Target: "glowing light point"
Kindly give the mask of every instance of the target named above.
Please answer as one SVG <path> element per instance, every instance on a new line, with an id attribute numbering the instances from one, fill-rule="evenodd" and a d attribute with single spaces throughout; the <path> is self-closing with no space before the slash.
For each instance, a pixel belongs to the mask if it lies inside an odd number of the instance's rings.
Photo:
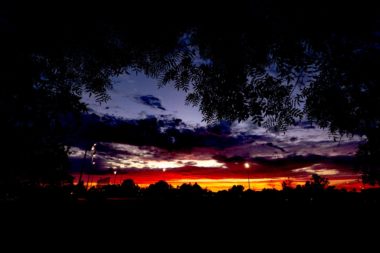
<path id="1" fill-rule="evenodd" d="M 249 170 L 248 169 L 250 168 L 250 164 L 247 162 L 244 163 L 244 168 L 247 169 L 248 174 L 247 172 L 248 182 L 248 189 L 250 190 L 251 189 L 250 184 Z"/>

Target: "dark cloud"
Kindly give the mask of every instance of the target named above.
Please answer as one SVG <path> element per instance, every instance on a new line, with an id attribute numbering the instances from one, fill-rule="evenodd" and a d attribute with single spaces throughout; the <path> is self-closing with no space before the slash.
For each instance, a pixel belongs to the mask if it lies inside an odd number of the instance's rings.
<path id="1" fill-rule="evenodd" d="M 283 166 L 287 164 L 294 164 L 298 165 L 303 164 L 326 163 L 336 164 L 349 165 L 350 165 L 349 168 L 353 166 L 355 162 L 355 158 L 351 156 L 336 156 L 330 157 L 317 155 L 313 154 L 309 154 L 309 155 L 302 156 L 296 155 L 290 155 L 284 158 L 278 159 L 268 159 L 268 157 L 257 157 L 252 159 L 251 161 L 264 165 L 281 166 Z"/>
<path id="2" fill-rule="evenodd" d="M 266 144 L 268 145 L 267 146 L 277 149 L 283 152 L 286 152 L 284 148 L 278 146 L 270 142 Z"/>
<path id="3" fill-rule="evenodd" d="M 228 157 L 224 155 L 217 155 L 213 156 L 214 159 L 220 162 L 224 162 L 235 163 L 233 162 L 241 163 L 245 161 L 246 161 L 247 158 L 245 158 L 241 156 L 234 156 Z"/>
<path id="4" fill-rule="evenodd" d="M 162 106 L 161 101 L 160 99 L 154 96 L 150 95 L 145 95 L 141 96 L 136 96 L 134 97 L 136 101 L 143 104 L 153 108 L 158 109 L 165 111 L 166 109 Z"/>
<path id="5" fill-rule="evenodd" d="M 134 120 L 128 119 L 124 119 L 108 115 L 100 116 L 93 114 L 85 114 L 82 118 L 82 127 L 75 140 L 78 144 L 85 137 L 91 145 L 95 142 L 109 142 L 124 143 L 139 146 L 152 146 L 174 150 L 189 150 L 195 147 L 208 147 L 218 149 L 223 149 L 245 143 L 250 143 L 259 140 L 263 140 L 262 136 L 248 135 L 231 135 L 231 124 L 223 121 L 206 127 L 193 127 L 186 124 L 180 119 L 163 116 L 148 116 L 143 119 Z M 83 145 L 78 146 L 83 147 Z"/>
<path id="6" fill-rule="evenodd" d="M 248 133 L 237 133 L 231 130 L 231 124 L 223 121 L 209 126 L 201 127 L 193 127 L 176 118 L 167 116 L 148 116 L 143 119 L 125 119 L 107 115 L 101 116 L 94 114 L 85 114 L 82 118 L 82 128 L 72 145 L 83 149 L 86 143 L 87 150 L 95 142 L 109 143 L 113 145 L 99 145 L 98 150 L 99 156 L 104 155 L 104 162 L 117 164 L 125 157 L 135 158 L 141 161 L 145 160 L 144 151 L 150 155 L 150 159 L 169 161 L 176 158 L 178 152 L 194 157 L 208 159 L 212 158 L 223 163 L 240 163 L 248 161 L 276 167 L 277 165 L 319 163 L 329 156 L 333 156 L 334 161 L 326 161 L 336 163 L 339 156 L 347 156 L 352 155 L 356 148 L 357 142 L 348 142 L 338 143 L 320 139 L 302 138 L 297 134 L 297 140 L 289 140 L 292 138 L 269 134 L 255 135 L 254 132 Z M 123 147 L 124 143 L 133 146 L 135 150 Z M 184 166 L 192 166 L 184 162 Z"/>
<path id="7" fill-rule="evenodd" d="M 231 134 L 231 122 L 222 120 L 220 122 L 212 124 L 212 125 L 207 126 L 207 131 L 214 134 L 223 135 L 227 135 Z"/>
<path id="8" fill-rule="evenodd" d="M 115 155 L 116 157 L 119 156 L 123 156 L 121 157 L 128 156 L 132 155 L 132 153 L 127 150 L 119 148 L 117 146 L 110 144 L 105 143 L 101 143 L 101 145 L 100 146 L 98 142 L 97 144 L 98 144 L 96 148 L 96 152 L 99 153 L 107 154 L 111 153 Z"/>

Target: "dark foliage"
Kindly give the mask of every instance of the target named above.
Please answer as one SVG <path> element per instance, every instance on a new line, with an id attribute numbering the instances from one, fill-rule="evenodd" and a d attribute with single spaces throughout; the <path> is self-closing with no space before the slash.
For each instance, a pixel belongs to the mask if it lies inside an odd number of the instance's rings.
<path id="1" fill-rule="evenodd" d="M 2 144 L 1 153 L 13 162 L 4 167 L 2 183 L 8 184 L 22 181 L 60 183 L 66 180 L 66 151 L 64 147 L 65 135 L 71 128 L 65 123 L 86 108 L 79 101 L 83 92 L 93 94 L 100 103 L 108 100 L 107 91 L 111 86 L 110 77 L 123 73 L 141 71 L 150 76 L 159 79 L 163 85 L 173 82 L 177 88 L 189 91 L 187 99 L 189 103 L 199 105 L 205 119 L 211 121 L 216 119 L 239 120 L 251 119 L 256 123 L 276 131 L 284 131 L 287 126 L 306 116 L 320 125 L 340 134 L 357 134 L 365 136 L 368 141 L 360 150 L 359 157 L 367 163 L 361 167 L 370 175 L 376 174 L 380 150 L 379 77 L 377 71 L 380 61 L 379 11 L 374 2 L 347 3 L 334 6 L 323 1 L 295 1 L 291 2 L 252 0 L 232 4 L 195 1 L 183 8 L 182 3 L 140 1 L 123 6 L 92 3 L 91 9 L 86 6 L 54 5 L 32 3 L 28 6 L 19 6 L 13 3 L 2 4 L 0 13 L 1 49 L 0 70 L 0 106 L 3 119 Z"/>

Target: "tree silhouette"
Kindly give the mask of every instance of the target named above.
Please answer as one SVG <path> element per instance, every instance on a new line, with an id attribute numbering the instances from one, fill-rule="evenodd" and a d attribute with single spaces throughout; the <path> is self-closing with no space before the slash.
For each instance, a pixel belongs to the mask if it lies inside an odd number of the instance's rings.
<path id="1" fill-rule="evenodd" d="M 288 180 L 284 180 L 281 184 L 283 192 L 284 191 L 286 191 L 292 189 L 292 182 L 289 178 Z"/>
<path id="2" fill-rule="evenodd" d="M 244 186 L 240 185 L 233 185 L 229 190 L 230 193 L 234 195 L 239 195 L 241 196 L 244 190 Z"/>
<path id="3" fill-rule="evenodd" d="M 151 185 L 149 185 L 149 186 L 146 190 L 145 194 L 150 197 L 157 198 L 167 198 L 171 196 L 171 193 L 173 189 L 171 185 L 166 182 L 166 181 L 161 180 Z"/>
<path id="4" fill-rule="evenodd" d="M 13 161 L 6 169 L 2 182 L 20 182 L 19 178 L 33 178 L 37 181 L 57 181 L 67 168 L 67 151 L 64 146 L 70 128 L 75 126 L 75 116 L 86 109 L 79 99 L 84 92 L 91 94 L 100 102 L 108 101 L 107 89 L 112 86 L 111 77 L 120 74 L 140 71 L 159 80 L 162 85 L 173 83 L 176 88 L 189 91 L 187 102 L 199 106 L 206 120 L 224 119 L 233 120 L 251 120 L 255 123 L 276 131 L 282 131 L 304 117 L 339 134 L 358 134 L 366 137 L 367 143 L 360 149 L 359 158 L 370 163 L 361 167 L 369 175 L 378 170 L 380 148 L 379 103 L 380 99 L 378 67 L 380 62 L 379 37 L 379 11 L 375 3 L 364 1 L 359 5 L 352 3 L 336 6 L 318 1 L 296 1 L 289 3 L 279 1 L 249 0 L 232 5 L 228 3 L 207 3 L 195 1 L 184 9 L 180 4 L 143 1 L 128 4 L 129 14 L 125 15 L 125 8 L 115 5 L 92 4 L 92 10 L 88 12 L 88 6 L 62 7 L 58 11 L 46 3 L 43 9 L 35 3 L 22 8 L 12 3 L 3 4 L 0 13 L 0 27 L 2 34 L 0 67 L 0 108 L 3 119 L 2 146 L 1 151 L 4 156 Z M 135 10 L 143 10 L 147 20 L 141 21 L 141 13 Z"/>
<path id="5" fill-rule="evenodd" d="M 189 183 L 183 183 L 178 189 L 178 191 L 180 198 L 187 199 L 199 199 L 204 196 L 207 192 L 207 191 L 201 188 L 197 183 L 193 184 Z"/>
<path id="6" fill-rule="evenodd" d="M 311 187 L 317 189 L 325 189 L 329 184 L 329 180 L 325 177 L 323 177 L 317 174 L 312 174 L 312 176 Z"/>
<path id="7" fill-rule="evenodd" d="M 137 197 L 137 196 L 140 191 L 140 187 L 137 185 L 135 183 L 132 179 L 127 179 L 123 181 L 121 185 L 121 188 L 124 195 L 130 197 Z"/>
<path id="8" fill-rule="evenodd" d="M 308 191 L 320 192 L 321 191 L 326 189 L 329 184 L 329 180 L 325 177 L 323 177 L 317 174 L 312 174 L 311 179 L 310 181 L 306 181 L 304 186 L 303 188 Z"/>

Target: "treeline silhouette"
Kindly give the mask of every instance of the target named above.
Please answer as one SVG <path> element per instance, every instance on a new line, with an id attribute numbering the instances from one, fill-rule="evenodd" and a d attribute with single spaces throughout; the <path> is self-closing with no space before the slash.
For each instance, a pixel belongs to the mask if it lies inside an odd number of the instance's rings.
<path id="1" fill-rule="evenodd" d="M 2 189 L 0 200 L 4 203 L 12 203 L 23 202 L 48 204 L 51 203 L 60 203 L 76 205 L 106 205 L 110 203 L 123 206 L 143 206 L 147 203 L 157 203 L 160 205 L 174 205 L 187 203 L 200 204 L 211 206 L 228 205 L 233 204 L 234 207 L 239 208 L 246 206 L 269 207 L 309 207 L 313 208 L 324 207 L 334 208 L 347 207 L 352 207 L 356 208 L 365 207 L 378 207 L 380 200 L 380 189 L 373 188 L 360 191 L 348 191 L 345 189 L 337 189 L 333 186 L 329 186 L 329 180 L 325 177 L 313 174 L 308 182 L 307 180 L 304 185 L 297 185 L 292 188 L 292 182 L 288 180 L 283 181 L 282 186 L 282 190 L 270 189 L 265 189 L 261 191 L 256 191 L 249 189 L 245 190 L 242 185 L 235 185 L 229 189 L 214 192 L 202 187 L 196 183 L 185 183 L 175 188 L 166 181 L 161 180 L 144 188 L 140 187 L 131 179 L 126 179 L 120 184 L 112 184 L 86 189 L 83 181 L 77 185 L 55 186 L 48 185 L 44 187 L 40 186 L 30 187 L 25 187 L 24 190 L 17 188 L 18 192 L 9 193 L 9 189 Z"/>
<path id="2" fill-rule="evenodd" d="M 241 238 L 244 233 L 253 238 L 252 231 L 267 235 L 283 237 L 288 235 L 294 237 L 293 231 L 310 236 L 314 235 L 333 236 L 342 232 L 358 231 L 362 234 L 371 231 L 366 228 L 377 228 L 380 198 L 379 189 L 368 189 L 358 192 L 336 189 L 327 184 L 325 178 L 315 176 L 302 186 L 290 187 L 288 180 L 284 182 L 282 190 L 268 189 L 260 191 L 246 190 L 242 185 L 236 185 L 227 190 L 213 192 L 194 184 L 187 183 L 174 187 L 164 181 L 159 181 L 144 188 L 139 187 L 133 180 L 129 179 L 118 185 L 107 185 L 99 188 L 93 187 L 86 190 L 84 184 L 63 186 L 29 187 L 13 196 L 2 193 L 0 199 L 0 210 L 3 227 L 13 229 L 28 236 L 36 234 L 35 228 L 42 227 L 46 234 L 56 235 L 55 231 L 76 234 L 76 239 L 86 235 L 92 237 L 119 234 L 125 239 L 128 232 L 137 237 L 145 234 L 144 238 L 163 236 L 171 238 L 177 236 L 186 240 L 200 240 L 200 238 L 209 238 L 211 234 L 222 234 L 228 236 L 229 241 L 234 236 Z"/>

